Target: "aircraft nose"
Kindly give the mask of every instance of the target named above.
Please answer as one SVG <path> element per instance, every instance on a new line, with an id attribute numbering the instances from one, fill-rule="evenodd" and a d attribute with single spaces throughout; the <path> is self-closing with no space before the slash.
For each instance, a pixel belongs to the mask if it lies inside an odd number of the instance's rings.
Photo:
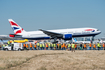
<path id="1" fill-rule="evenodd" d="M 101 32 L 102 31 L 99 31 L 99 35 Z"/>

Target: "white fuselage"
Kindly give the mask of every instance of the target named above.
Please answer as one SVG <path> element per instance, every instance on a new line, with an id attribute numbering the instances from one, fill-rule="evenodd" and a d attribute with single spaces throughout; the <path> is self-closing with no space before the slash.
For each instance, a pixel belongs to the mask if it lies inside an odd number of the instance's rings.
<path id="1" fill-rule="evenodd" d="M 46 30 L 48 31 L 56 33 L 59 33 L 64 35 L 67 34 L 72 34 L 72 37 L 80 37 L 84 36 L 82 37 L 87 36 L 94 36 L 101 33 L 102 32 L 97 29 L 93 28 L 74 28 L 72 29 L 65 29 L 51 30 Z M 51 37 L 41 31 L 30 31 L 28 32 L 23 32 L 21 33 L 22 37 L 22 38 L 33 39 L 50 39 Z"/>

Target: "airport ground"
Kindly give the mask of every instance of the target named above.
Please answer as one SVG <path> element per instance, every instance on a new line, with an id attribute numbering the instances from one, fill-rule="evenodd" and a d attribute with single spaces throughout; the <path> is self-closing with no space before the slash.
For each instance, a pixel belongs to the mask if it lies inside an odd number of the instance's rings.
<path id="1" fill-rule="evenodd" d="M 103 50 L 76 50 L 76 52 L 67 51 L 63 50 L 37 50 L 35 51 L 31 50 L 27 51 L 28 50 L 24 51 L 0 51 L 0 70 L 105 70 L 105 51 Z"/>

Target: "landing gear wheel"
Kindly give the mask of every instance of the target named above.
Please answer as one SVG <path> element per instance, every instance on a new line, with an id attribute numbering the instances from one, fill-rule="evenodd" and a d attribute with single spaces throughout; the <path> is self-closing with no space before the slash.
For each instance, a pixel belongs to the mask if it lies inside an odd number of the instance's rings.
<path id="1" fill-rule="evenodd" d="M 5 50 L 8 51 L 7 47 Z"/>
<path id="2" fill-rule="evenodd" d="M 20 47 L 18 50 L 19 51 L 21 51 Z"/>

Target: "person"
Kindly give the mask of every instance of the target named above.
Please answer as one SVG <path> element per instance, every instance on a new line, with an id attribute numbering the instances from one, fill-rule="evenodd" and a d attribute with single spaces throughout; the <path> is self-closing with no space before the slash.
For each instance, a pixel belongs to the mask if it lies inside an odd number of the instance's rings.
<path id="1" fill-rule="evenodd" d="M 105 43 L 103 43 L 103 48 L 105 51 Z"/>
<path id="2" fill-rule="evenodd" d="M 59 47 L 59 43 L 57 43 L 57 48 L 56 48 L 58 51 Z"/>
<path id="3" fill-rule="evenodd" d="M 97 44 L 98 50 L 100 50 L 101 46 L 99 42 Z"/>
<path id="4" fill-rule="evenodd" d="M 69 45 L 65 44 L 65 50 L 69 49 L 66 47 Z"/>
<path id="5" fill-rule="evenodd" d="M 91 50 L 92 44 L 90 42 L 89 46 L 89 50 Z"/>
<path id="6" fill-rule="evenodd" d="M 11 50 L 13 50 L 14 45 L 14 41 L 13 40 L 11 44 L 12 44 Z"/>
<path id="7" fill-rule="evenodd" d="M 41 42 L 40 44 L 40 50 L 42 50 L 42 46 L 43 46 Z"/>
<path id="8" fill-rule="evenodd" d="M 10 47 L 10 41 L 7 42 Z"/>
<path id="9" fill-rule="evenodd" d="M 63 44 L 61 44 L 61 50 L 63 50 Z"/>
<path id="10" fill-rule="evenodd" d="M 6 44 L 3 44 L 2 50 L 6 50 L 4 49 L 5 45 Z"/>
<path id="11" fill-rule="evenodd" d="M 81 42 L 80 46 L 80 50 L 82 50 L 82 46 L 83 47 Z"/>
<path id="12" fill-rule="evenodd" d="M 65 50 L 65 43 L 63 43 L 63 50 Z"/>
<path id="13" fill-rule="evenodd" d="M 1 49 L 1 44 L 0 46 L 0 51 Z"/>
<path id="14" fill-rule="evenodd" d="M 37 48 L 39 51 L 39 46 L 40 46 L 39 42 L 37 42 Z"/>
<path id="15" fill-rule="evenodd" d="M 51 50 L 51 45 L 52 44 L 48 43 L 48 46 Z"/>
<path id="16" fill-rule="evenodd" d="M 75 50 L 77 50 L 77 44 L 75 44 Z"/>
<path id="17" fill-rule="evenodd" d="M 23 45 L 25 51 L 26 47 L 26 44 L 25 43 Z"/>
<path id="18" fill-rule="evenodd" d="M 26 50 L 28 50 L 28 44 L 26 44 Z"/>
<path id="19" fill-rule="evenodd" d="M 46 50 L 48 50 L 48 43 L 46 43 Z"/>
<path id="20" fill-rule="evenodd" d="M 86 43 L 84 43 L 84 50 L 87 50 Z"/>
<path id="21" fill-rule="evenodd" d="M 37 44 L 35 42 L 34 49 L 35 50 L 36 50 Z"/>
<path id="22" fill-rule="evenodd" d="M 32 50 L 32 44 L 30 42 L 30 50 Z"/>
<path id="23" fill-rule="evenodd" d="M 58 47 L 60 51 L 61 47 L 61 43 L 59 43 L 59 47 Z"/>
<path id="24" fill-rule="evenodd" d="M 75 53 L 75 44 L 73 42 L 72 47 L 72 53 L 74 51 Z"/>
<path id="25" fill-rule="evenodd" d="M 68 46 L 68 50 L 70 50 L 71 44 L 69 42 Z"/>
<path id="26" fill-rule="evenodd" d="M 56 50 L 56 43 L 54 43 L 54 50 Z"/>
<path id="27" fill-rule="evenodd" d="M 45 50 L 45 43 L 43 43 L 43 50 Z"/>
<path id="28" fill-rule="evenodd" d="M 93 50 L 96 50 L 96 44 L 93 45 Z"/>
<path id="29" fill-rule="evenodd" d="M 52 46 L 52 51 L 54 48 L 54 44 L 52 42 L 51 48 Z"/>

